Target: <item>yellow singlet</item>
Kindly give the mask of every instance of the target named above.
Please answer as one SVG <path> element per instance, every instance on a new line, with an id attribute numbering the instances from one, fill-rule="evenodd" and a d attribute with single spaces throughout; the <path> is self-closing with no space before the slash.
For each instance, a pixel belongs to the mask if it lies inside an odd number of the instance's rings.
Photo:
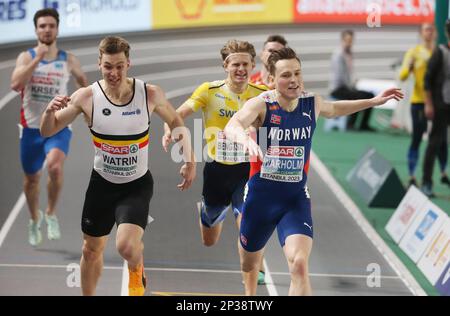
<path id="1" fill-rule="evenodd" d="M 224 80 L 218 81 L 206 82 L 199 86 L 185 103 L 191 107 L 194 112 L 200 109 L 203 111 L 203 121 L 205 128 L 205 136 L 208 147 L 208 154 L 210 158 L 215 159 L 216 152 L 215 148 L 217 132 L 223 130 L 230 119 L 244 104 L 248 100 L 267 90 L 265 86 L 249 84 L 246 90 L 241 94 L 236 94 L 229 89 Z M 225 164 L 236 164 L 229 162 L 221 162 Z"/>

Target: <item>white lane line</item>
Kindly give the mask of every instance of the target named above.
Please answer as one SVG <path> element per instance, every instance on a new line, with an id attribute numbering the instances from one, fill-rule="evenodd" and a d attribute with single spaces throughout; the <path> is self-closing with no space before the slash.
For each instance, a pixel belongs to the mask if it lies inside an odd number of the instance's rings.
<path id="1" fill-rule="evenodd" d="M 66 269 L 69 264 L 67 265 L 59 265 L 39 264 L 0 264 L 0 268 L 32 268 L 53 269 Z M 110 266 L 104 266 L 103 269 L 106 270 L 121 270 L 124 268 L 122 267 L 116 266 L 118 267 Z"/>
<path id="2" fill-rule="evenodd" d="M 329 187 L 339 201 L 340 201 L 372 243 L 382 255 L 413 295 L 426 296 L 426 293 L 405 266 L 387 245 L 363 215 L 358 207 L 342 188 L 316 154 L 311 150 L 311 165 L 323 180 Z"/>
<path id="3" fill-rule="evenodd" d="M 213 37 L 207 37 L 183 40 L 164 40 L 148 42 L 141 42 L 131 43 L 132 50 L 136 51 L 152 49 L 163 49 L 174 48 L 182 50 L 191 47 L 210 47 L 214 45 L 221 45 L 234 36 L 230 35 L 229 36 Z M 312 44 L 332 41 L 338 43 L 338 39 L 335 32 L 331 31 L 327 32 L 316 32 L 300 33 L 293 30 L 287 30 L 283 33 L 288 39 L 292 48 L 298 48 L 293 43 L 306 41 L 311 45 L 311 35 L 316 40 Z M 374 40 L 372 41 L 385 40 L 412 41 L 416 40 L 416 34 L 414 31 L 396 32 L 375 32 L 366 33 L 362 32 L 357 36 L 360 43 L 364 40 Z M 89 47 L 70 50 L 69 51 L 78 57 L 92 55 L 98 55 L 98 49 L 96 46 Z M 254 35 L 242 34 L 243 38 L 255 45 L 261 45 L 265 40 L 265 35 Z M 299 43 L 300 53 L 305 53 L 314 48 L 316 52 L 325 48 L 328 52 L 331 46 L 313 46 L 309 45 L 309 48 Z M 0 69 L 11 68 L 16 64 L 16 58 L 0 62 Z M 372 49 L 379 51 L 383 51 L 391 46 L 373 45 Z M 359 50 L 359 43 L 355 47 L 357 53 Z M 405 49 L 404 45 L 401 45 L 402 51 Z M 368 45 L 360 44 L 361 47 Z"/>
<path id="4" fill-rule="evenodd" d="M 127 263 L 124 259 L 122 270 L 122 277 L 121 292 L 121 296 L 128 296 L 128 280 L 129 282 L 128 267 Z"/>
<path id="5" fill-rule="evenodd" d="M 164 63 L 175 62 L 200 61 L 208 60 L 212 60 L 216 59 L 218 65 L 221 61 L 220 55 L 216 52 L 204 52 L 202 53 L 183 54 L 163 55 L 164 56 L 157 55 L 148 57 L 136 58 L 132 58 L 131 64 L 133 67 L 140 66 L 145 66 Z M 82 66 L 82 68 L 85 72 L 89 72 L 98 71 L 98 64 L 88 64 L 90 65 Z"/>
<path id="6" fill-rule="evenodd" d="M 17 96 L 19 96 L 19 94 L 18 93 L 14 91 L 9 91 L 5 96 L 0 99 L 0 110 L 2 110 L 2 108 L 10 102 Z"/>
<path id="7" fill-rule="evenodd" d="M 367 279 L 369 275 L 360 275 L 354 274 L 356 275 L 348 274 L 336 274 L 316 273 L 310 273 L 309 276 L 312 277 L 336 278 L 348 278 Z M 401 278 L 398 276 L 387 276 L 379 275 L 380 279 L 387 279 L 398 280 Z M 272 272 L 272 275 L 286 276 L 290 276 L 290 273 L 286 272 Z"/>
<path id="8" fill-rule="evenodd" d="M 226 270 L 204 269 L 171 268 L 157 268 L 147 267 L 144 271 L 163 272 L 170 272 L 193 273 L 201 273 L 224 274 L 241 274 L 241 270 Z M 31 268 L 54 269 L 66 269 L 68 265 L 60 265 L 38 264 L 0 264 L 0 268 Z M 367 275 L 338 274 L 310 273 L 310 277 L 327 278 L 346 278 L 367 279 Z M 266 280 L 270 283 L 274 283 L 270 276 L 271 275 L 290 276 L 290 273 L 286 272 L 270 272 L 269 278 L 266 271 Z M 103 269 L 106 270 L 124 270 L 124 266 L 104 266 Z M 390 279 L 397 280 L 401 278 L 398 276 L 385 276 L 381 275 L 380 278 L 383 279 Z M 126 292 L 127 290 L 128 283 L 125 283 Z M 278 295 L 275 290 L 274 296 Z"/>
<path id="9" fill-rule="evenodd" d="M 264 267 L 265 271 L 265 275 L 266 287 L 269 294 L 269 296 L 279 296 L 278 292 L 276 289 L 276 287 L 272 278 L 272 274 L 267 263 L 266 259 L 264 259 L 263 262 Z"/>
<path id="10" fill-rule="evenodd" d="M 147 82 L 148 81 L 164 80 L 177 78 L 190 77 L 194 75 L 212 75 L 223 74 L 225 77 L 225 73 L 222 67 L 218 66 L 212 67 L 200 67 L 184 69 L 183 70 L 167 71 L 145 75 L 137 76 L 142 80 Z"/>
<path id="11" fill-rule="evenodd" d="M 166 93 L 166 97 L 167 99 L 171 99 L 186 95 L 190 95 L 198 86 L 199 85 L 193 85 L 195 86 L 191 86 L 183 88 L 172 90 Z"/>
<path id="12" fill-rule="evenodd" d="M 16 219 L 18 215 L 25 205 L 26 201 L 26 198 L 24 193 L 23 190 L 19 197 L 9 215 L 7 219 L 3 225 L 0 231 L 0 249 L 5 239 Z M 47 161 L 45 159 L 42 169 L 43 171 L 46 167 Z"/>
<path id="13" fill-rule="evenodd" d="M 5 239 L 11 228 L 22 208 L 24 207 L 26 200 L 24 193 L 22 192 L 15 204 L 12 210 L 8 216 L 0 231 L 0 249 Z"/>

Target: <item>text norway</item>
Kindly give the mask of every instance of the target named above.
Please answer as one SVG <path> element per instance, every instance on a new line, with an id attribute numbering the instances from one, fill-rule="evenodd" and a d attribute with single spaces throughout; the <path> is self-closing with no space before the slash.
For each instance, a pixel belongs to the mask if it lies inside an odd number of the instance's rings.
<path id="1" fill-rule="evenodd" d="M 292 140 L 306 139 L 310 139 L 311 137 L 311 126 L 306 127 L 298 128 L 287 129 L 271 128 L 269 132 L 268 138 L 274 140 L 282 141 L 282 140 L 286 141 L 290 141 L 292 136 Z"/>

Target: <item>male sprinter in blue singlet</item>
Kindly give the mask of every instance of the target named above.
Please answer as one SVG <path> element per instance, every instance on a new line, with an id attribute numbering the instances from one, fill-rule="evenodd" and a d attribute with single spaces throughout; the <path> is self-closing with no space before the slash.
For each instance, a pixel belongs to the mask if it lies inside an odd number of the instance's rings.
<path id="1" fill-rule="evenodd" d="M 151 114 L 155 112 L 166 122 L 171 130 L 177 127 L 182 137 L 181 141 L 184 163 L 180 171 L 183 181 L 178 187 L 183 190 L 190 186 L 195 176 L 195 164 L 189 138 L 183 125 L 183 121 L 170 104 L 161 88 L 127 76 L 130 65 L 129 55 L 130 47 L 127 41 L 119 37 L 106 37 L 99 44 L 99 65 L 103 79 L 94 83 L 88 87 L 77 90 L 70 98 L 66 96 L 57 96 L 48 105 L 43 115 L 40 129 L 43 136 L 51 136 L 72 122 L 79 114 L 83 113 L 91 131 L 95 151 L 94 168 L 86 195 L 81 223 L 84 239 L 81 262 L 81 287 L 84 295 L 93 295 L 103 267 L 103 252 L 112 228 L 117 223 L 116 249 L 128 264 L 129 274 L 129 296 L 140 296 L 144 294 L 146 285 L 143 262 L 143 246 L 142 238 L 147 224 L 150 200 L 153 193 L 153 180 L 148 167 L 149 123 Z"/>
<path id="2" fill-rule="evenodd" d="M 67 86 L 71 74 L 80 88 L 88 85 L 87 79 L 81 68 L 80 62 L 74 55 L 58 49 L 56 42 L 58 33 L 59 15 L 56 10 L 48 8 L 37 11 L 34 16 L 35 31 L 37 36 L 38 45 L 22 53 L 18 56 L 11 80 L 11 88 L 21 94 L 22 100 L 20 126 L 20 153 L 22 166 L 25 174 L 24 179 L 24 191 L 31 217 L 28 227 L 28 241 L 31 246 L 38 246 L 42 240 L 40 228 L 44 215 L 39 209 L 39 191 L 41 172 L 45 159 L 47 160 L 48 178 L 48 203 L 45 214 L 45 218 L 47 225 L 47 235 L 49 240 L 59 239 L 61 235 L 56 213 L 56 207 L 63 183 L 63 165 L 69 150 L 71 132 L 69 128 L 64 129 L 54 136 L 47 138 L 41 136 L 39 132 L 40 119 L 49 101 L 57 94 L 67 94 Z"/>
<path id="3" fill-rule="evenodd" d="M 244 278 L 246 295 L 255 295 L 260 257 L 263 249 L 276 227 L 279 239 L 285 254 L 291 275 L 290 295 L 312 295 L 308 272 L 308 262 L 312 246 L 313 230 L 310 198 L 306 184 L 308 171 L 312 138 L 318 116 L 333 117 L 346 115 L 384 103 L 391 99 L 400 100 L 404 95 L 397 89 L 390 89 L 371 99 L 363 100 L 327 102 L 320 97 L 302 90 L 303 84 L 300 61 L 295 52 L 290 48 L 284 48 L 271 54 L 268 61 L 269 70 L 275 84 L 275 90 L 266 92 L 248 101 L 241 110 L 236 113 L 225 128 L 226 136 L 243 144 L 248 148 L 250 155 L 259 157 L 257 161 L 251 162 L 251 175 L 247 185 L 247 193 L 245 198 L 240 231 L 240 246 L 241 266 Z M 243 131 L 251 125 L 260 129 L 259 137 L 256 142 Z M 267 145 L 267 150 L 263 156 L 261 146 Z M 261 129 L 266 129 L 262 134 Z"/>

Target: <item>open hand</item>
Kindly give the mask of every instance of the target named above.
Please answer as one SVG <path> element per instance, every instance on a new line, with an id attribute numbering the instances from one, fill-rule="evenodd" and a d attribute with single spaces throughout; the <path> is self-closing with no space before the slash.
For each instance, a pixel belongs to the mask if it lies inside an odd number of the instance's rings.
<path id="1" fill-rule="evenodd" d="M 397 88 L 393 88 L 385 90 L 372 99 L 375 105 L 381 105 L 392 99 L 394 99 L 397 101 L 399 101 L 404 98 L 404 94 L 402 93 L 401 89 Z"/>
<path id="2" fill-rule="evenodd" d="M 189 188 L 194 180 L 196 175 L 196 166 L 195 162 L 188 162 L 183 165 L 180 170 L 180 175 L 181 175 L 183 179 L 182 183 L 178 184 L 177 187 L 182 191 L 183 191 Z"/>

